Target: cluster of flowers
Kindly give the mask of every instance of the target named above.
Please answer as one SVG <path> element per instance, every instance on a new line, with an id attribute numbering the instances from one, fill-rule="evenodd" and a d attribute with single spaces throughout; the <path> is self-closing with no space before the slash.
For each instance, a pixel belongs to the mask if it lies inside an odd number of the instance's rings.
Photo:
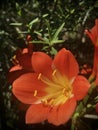
<path id="1" fill-rule="evenodd" d="M 48 122 L 58 126 L 65 123 L 70 119 L 76 108 L 77 104 L 78 101 L 83 99 L 86 95 L 87 94 L 90 87 L 90 83 L 84 76 L 80 75 L 79 74 L 79 66 L 75 58 L 72 53 L 64 48 L 62 48 L 55 56 L 53 60 L 50 56 L 43 52 L 35 52 L 31 51 L 33 50 L 32 44 L 28 43 L 28 48 L 26 48 L 22 50 L 18 50 L 15 57 L 13 58 L 14 66 L 10 69 L 9 76 L 9 80 L 12 84 L 12 91 L 15 96 L 23 103 L 27 104 L 31 104 L 26 113 L 26 123 L 30 124 L 33 123 L 38 123 L 47 120 Z M 86 34 L 90 37 L 93 43 L 95 48 L 94 57 L 94 62 L 92 74 L 90 77 L 90 80 L 96 76 L 96 84 L 98 84 L 98 20 L 97 18 L 95 26 L 90 30 L 85 30 Z"/>

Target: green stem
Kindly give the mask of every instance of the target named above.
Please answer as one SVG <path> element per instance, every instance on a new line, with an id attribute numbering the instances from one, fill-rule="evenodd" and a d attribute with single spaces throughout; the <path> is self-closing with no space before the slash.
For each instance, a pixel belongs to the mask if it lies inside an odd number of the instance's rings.
<path id="1" fill-rule="evenodd" d="M 90 96 L 92 92 L 96 86 L 95 82 L 92 82 L 91 86 L 86 97 L 81 101 L 77 107 L 75 112 L 73 116 L 72 117 L 72 121 L 71 130 L 75 130 L 75 125 L 77 118 L 83 115 L 84 115 L 85 111 L 84 106 L 86 106 L 87 103 Z"/>

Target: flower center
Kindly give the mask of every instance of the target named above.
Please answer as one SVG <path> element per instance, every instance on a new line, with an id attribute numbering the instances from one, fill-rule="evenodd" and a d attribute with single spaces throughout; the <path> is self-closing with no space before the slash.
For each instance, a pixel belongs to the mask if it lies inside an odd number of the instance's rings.
<path id="1" fill-rule="evenodd" d="M 71 83 L 72 85 L 71 81 L 68 80 L 66 76 L 61 74 L 58 70 L 54 70 L 52 74 L 51 80 L 47 78 L 42 75 L 40 74 L 42 73 L 39 74 L 38 79 L 45 83 L 46 85 L 45 91 L 47 95 L 41 98 L 41 101 L 47 105 L 51 105 L 52 106 L 62 104 L 66 102 L 67 100 L 73 96 L 72 93 L 72 87 Z"/>

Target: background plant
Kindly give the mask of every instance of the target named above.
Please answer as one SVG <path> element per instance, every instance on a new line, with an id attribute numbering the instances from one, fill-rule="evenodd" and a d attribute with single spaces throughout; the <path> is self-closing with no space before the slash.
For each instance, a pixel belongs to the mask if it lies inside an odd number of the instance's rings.
<path id="1" fill-rule="evenodd" d="M 27 36 L 27 35 L 31 35 L 31 41 L 34 45 L 34 51 L 43 51 L 47 53 L 52 56 L 54 56 L 59 49 L 63 47 L 65 47 L 70 50 L 72 51 L 78 61 L 79 64 L 81 69 L 85 63 L 92 67 L 93 57 L 93 45 L 92 45 L 90 40 L 85 36 L 84 31 L 85 28 L 91 28 L 94 24 L 95 19 L 98 18 L 98 1 L 89 0 L 78 0 L 80 1 L 74 0 L 75 1 L 69 0 L 52 0 L 54 1 L 48 0 L 23 0 L 25 1 L 17 0 L 6 0 L 1 2 L 0 7 L 0 74 L 1 72 L 0 81 L 0 103 L 1 101 L 0 108 L 0 128 L 1 130 L 10 129 L 18 129 L 22 128 L 28 129 L 32 129 L 33 126 L 29 127 L 25 126 L 24 124 L 24 120 L 20 118 L 20 114 L 21 112 L 24 116 L 24 111 L 20 112 L 19 106 L 19 102 L 15 99 L 14 98 L 11 92 L 11 87 L 8 83 L 7 78 L 6 80 L 6 75 L 9 69 L 12 65 L 11 58 L 13 57 L 14 53 L 17 48 L 23 48 L 27 46 L 26 40 Z M 79 127 L 79 130 L 82 123 L 84 124 L 81 119 L 78 123 Z M 43 124 L 37 127 L 39 127 L 43 128 Z M 55 127 L 49 126 L 47 127 L 51 127 L 55 130 Z M 65 126 L 67 127 L 70 125 L 68 124 Z M 85 125 L 86 129 L 88 128 Z M 90 125 L 88 122 L 88 126 Z M 95 91 L 94 94 L 96 93 Z M 19 125 L 22 124 L 24 125 Z"/>

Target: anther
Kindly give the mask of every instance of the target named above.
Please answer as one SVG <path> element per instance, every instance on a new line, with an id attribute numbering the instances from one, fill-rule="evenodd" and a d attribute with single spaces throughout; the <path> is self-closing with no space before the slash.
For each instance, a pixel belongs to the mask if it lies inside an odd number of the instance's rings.
<path id="1" fill-rule="evenodd" d="M 37 96 L 37 90 L 35 90 L 34 93 L 34 97 Z"/>
<path id="2" fill-rule="evenodd" d="M 15 55 L 11 58 L 16 59 L 16 55 Z"/>
<path id="3" fill-rule="evenodd" d="M 52 74 L 54 76 L 57 71 L 56 69 L 55 69 Z"/>
<path id="4" fill-rule="evenodd" d="M 42 101 L 46 106 L 48 102 L 47 103 L 47 99 L 43 99 Z"/>
<path id="5" fill-rule="evenodd" d="M 41 75 L 43 74 L 39 73 L 38 78 L 39 81 L 41 79 Z"/>
<path id="6" fill-rule="evenodd" d="M 65 92 L 65 87 L 62 91 L 63 95 Z"/>
<path id="7" fill-rule="evenodd" d="M 50 99 L 52 100 L 48 103 L 52 106 L 54 102 L 54 99 Z"/>
<path id="8" fill-rule="evenodd" d="M 17 61 L 16 55 L 14 55 L 11 60 L 14 65 L 20 64 L 19 63 L 18 59 Z"/>

